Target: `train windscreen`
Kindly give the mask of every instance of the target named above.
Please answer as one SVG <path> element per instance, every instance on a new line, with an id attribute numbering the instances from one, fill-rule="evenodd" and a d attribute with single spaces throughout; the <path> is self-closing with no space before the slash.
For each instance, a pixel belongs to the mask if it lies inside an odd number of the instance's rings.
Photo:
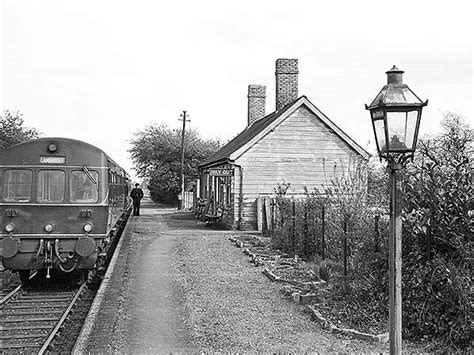
<path id="1" fill-rule="evenodd" d="M 77 170 L 71 172 L 70 181 L 70 194 L 72 202 L 86 203 L 93 202 L 97 202 L 98 196 L 98 172 L 94 171 L 89 171 Z"/>
<path id="2" fill-rule="evenodd" d="M 24 169 L 13 169 L 11 170 L 5 170 L 3 177 L 3 200 L 10 202 L 26 202 L 30 201 L 31 197 L 32 179 L 32 171 Z"/>
<path id="3" fill-rule="evenodd" d="M 37 202 L 44 203 L 56 203 L 64 201 L 65 181 L 65 172 L 61 170 L 42 170 L 38 172 L 37 195 Z"/>

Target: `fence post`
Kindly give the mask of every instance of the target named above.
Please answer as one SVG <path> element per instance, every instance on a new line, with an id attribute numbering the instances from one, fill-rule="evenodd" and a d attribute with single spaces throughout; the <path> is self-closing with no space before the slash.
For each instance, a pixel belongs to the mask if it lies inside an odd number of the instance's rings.
<path id="1" fill-rule="evenodd" d="M 303 202 L 304 204 L 304 223 L 303 228 L 304 248 L 304 253 L 306 258 L 310 257 L 309 256 L 309 253 L 308 248 L 309 250 L 308 243 L 309 236 L 308 219 L 308 204 L 309 202 L 307 197 Z"/>
<path id="2" fill-rule="evenodd" d="M 275 225 L 276 207 L 275 209 L 276 203 L 274 198 L 271 198 L 271 222 L 272 234 L 274 234 L 275 229 Z"/>
<path id="3" fill-rule="evenodd" d="M 347 222 L 344 218 L 343 227 L 343 234 L 344 238 L 343 243 L 343 253 L 344 271 L 344 280 L 347 281 Z"/>
<path id="4" fill-rule="evenodd" d="M 280 199 L 279 214 L 280 212 L 281 218 L 280 225 L 283 230 L 284 223 L 284 219 L 285 217 L 284 215 L 286 211 L 286 207 L 282 199 Z"/>
<path id="5" fill-rule="evenodd" d="M 321 240 L 321 254 L 322 260 L 325 260 L 325 206 L 323 202 L 322 209 L 322 217 L 321 215 L 322 221 Z"/>
<path id="6" fill-rule="evenodd" d="M 375 217 L 374 224 L 375 231 L 374 239 L 374 244 L 375 242 L 374 249 L 375 253 L 378 253 L 379 251 L 379 240 L 380 236 L 379 231 L 379 225 L 380 215 L 376 215 Z"/>
<path id="7" fill-rule="evenodd" d="M 263 209 L 262 198 L 260 197 L 258 197 L 256 203 L 257 201 L 257 229 L 258 231 L 262 231 L 263 217 Z"/>
<path id="8" fill-rule="evenodd" d="M 293 197 L 292 202 L 292 240 L 293 254 L 296 255 L 296 202 Z"/>
<path id="9" fill-rule="evenodd" d="M 264 200 L 265 221 L 265 230 L 268 232 L 270 230 L 271 218 L 270 198 L 271 197 L 265 197 Z"/>

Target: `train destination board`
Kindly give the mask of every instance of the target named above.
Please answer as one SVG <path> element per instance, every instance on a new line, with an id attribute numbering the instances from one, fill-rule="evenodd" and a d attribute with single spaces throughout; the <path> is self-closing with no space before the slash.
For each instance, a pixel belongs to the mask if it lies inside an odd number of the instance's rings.
<path id="1" fill-rule="evenodd" d="M 40 163 L 43 164 L 65 164 L 66 158 L 65 156 L 40 156 Z"/>

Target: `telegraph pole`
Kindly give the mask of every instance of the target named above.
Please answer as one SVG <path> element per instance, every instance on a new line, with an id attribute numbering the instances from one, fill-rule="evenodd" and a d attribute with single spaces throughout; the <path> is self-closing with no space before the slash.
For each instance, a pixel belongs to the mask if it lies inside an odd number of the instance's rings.
<path id="1" fill-rule="evenodd" d="M 190 122 L 188 118 L 187 120 L 187 115 L 186 111 L 182 111 L 184 112 L 179 116 L 183 118 L 182 119 L 178 119 L 183 121 L 182 133 L 181 152 L 181 188 L 180 193 L 178 196 L 178 209 L 183 209 L 183 202 L 185 185 L 184 172 L 184 157 L 185 149 L 184 145 L 185 141 L 185 131 L 186 121 Z"/>

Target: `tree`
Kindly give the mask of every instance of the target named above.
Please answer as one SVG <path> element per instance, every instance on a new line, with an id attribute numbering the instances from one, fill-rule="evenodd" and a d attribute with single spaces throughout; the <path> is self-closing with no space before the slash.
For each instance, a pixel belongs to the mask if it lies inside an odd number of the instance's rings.
<path id="1" fill-rule="evenodd" d="M 148 177 L 150 181 L 149 187 L 151 196 L 153 200 L 166 203 L 170 203 L 175 202 L 180 189 L 181 145 L 181 130 L 175 129 L 171 129 L 167 126 L 163 124 L 157 125 L 150 125 L 134 133 L 134 137 L 131 141 L 132 147 L 128 150 L 131 155 L 138 176 L 143 178 Z M 192 183 L 191 179 L 197 175 L 199 163 L 200 164 L 220 148 L 220 143 L 216 140 L 204 140 L 196 130 L 188 129 L 185 133 L 185 162 L 184 166 L 185 184 L 185 191 Z"/>
<path id="2" fill-rule="evenodd" d="M 24 127 L 24 123 L 23 116 L 19 111 L 15 112 L 12 112 L 8 110 L 4 110 L 3 115 L 0 116 L 0 148 L 6 148 L 15 144 L 37 138 L 41 135 L 36 129 Z"/>

